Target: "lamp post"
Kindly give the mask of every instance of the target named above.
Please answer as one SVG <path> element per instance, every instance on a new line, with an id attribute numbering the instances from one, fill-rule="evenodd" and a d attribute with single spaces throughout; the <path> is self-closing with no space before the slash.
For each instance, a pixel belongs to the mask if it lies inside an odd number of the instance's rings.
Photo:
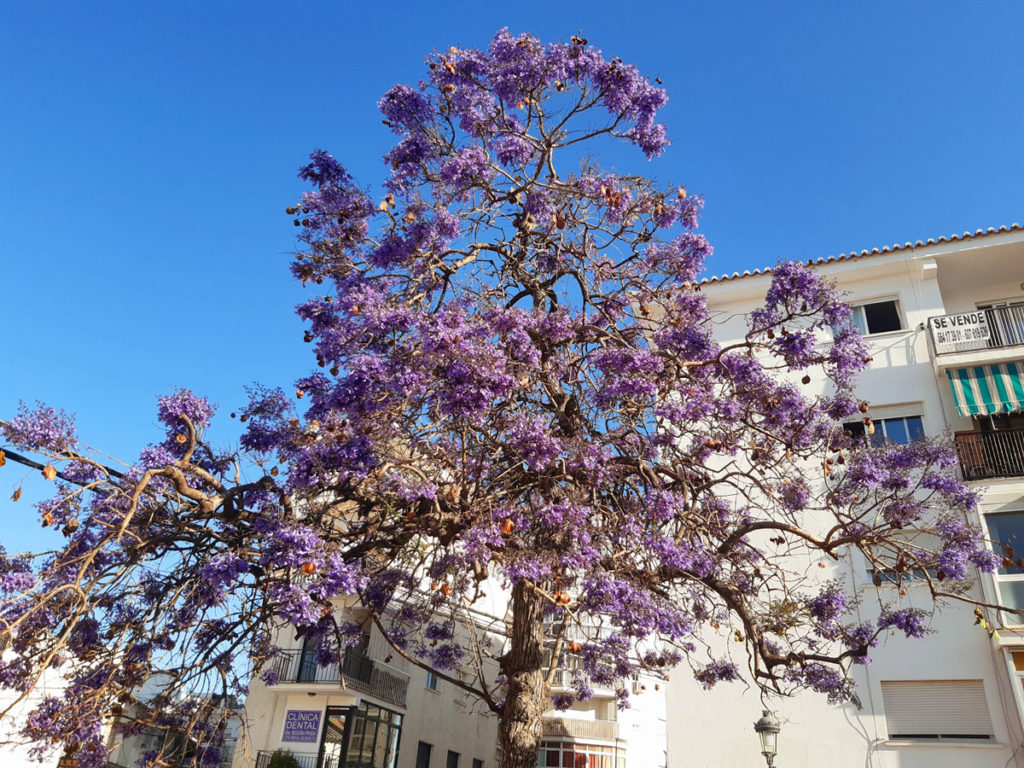
<path id="1" fill-rule="evenodd" d="M 758 735 L 761 742 L 762 752 L 767 762 L 768 768 L 772 768 L 774 764 L 774 758 L 777 752 L 777 736 L 781 729 L 779 722 L 775 717 L 770 714 L 769 710 L 763 710 L 763 714 L 761 718 L 754 723 L 754 728 Z"/>

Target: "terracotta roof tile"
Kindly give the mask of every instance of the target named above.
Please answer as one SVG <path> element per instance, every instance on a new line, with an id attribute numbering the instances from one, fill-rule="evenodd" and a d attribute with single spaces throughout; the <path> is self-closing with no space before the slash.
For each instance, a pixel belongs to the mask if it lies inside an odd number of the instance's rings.
<path id="1" fill-rule="evenodd" d="M 956 234 L 912 242 L 908 241 L 902 244 L 895 244 L 842 254 L 807 260 L 803 263 L 809 266 L 839 262 L 878 255 L 882 255 L 916 248 L 964 240 L 969 240 L 993 234 L 1024 230 L 1024 226 L 1016 222 L 1008 226 L 1001 226 L 997 228 L 979 229 L 974 232 L 966 231 L 961 234 Z M 715 283 L 770 273 L 771 266 L 752 270 L 705 278 L 701 282 L 702 284 Z"/>

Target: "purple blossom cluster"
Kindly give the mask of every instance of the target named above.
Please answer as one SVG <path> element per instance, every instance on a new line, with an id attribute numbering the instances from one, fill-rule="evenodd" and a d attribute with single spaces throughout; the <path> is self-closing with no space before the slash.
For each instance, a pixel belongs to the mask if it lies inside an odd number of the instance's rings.
<path id="1" fill-rule="evenodd" d="M 38 401 L 35 409 L 30 410 L 26 404 L 21 401 L 16 415 L 0 427 L 5 438 L 15 445 L 51 454 L 60 454 L 77 449 L 77 437 L 73 418 L 63 411 L 59 411 Z"/>

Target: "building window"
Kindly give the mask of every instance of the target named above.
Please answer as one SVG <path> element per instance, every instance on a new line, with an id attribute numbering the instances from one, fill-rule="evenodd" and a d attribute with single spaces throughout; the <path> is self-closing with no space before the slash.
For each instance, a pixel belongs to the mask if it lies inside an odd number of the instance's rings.
<path id="1" fill-rule="evenodd" d="M 418 742 L 417 753 L 415 768 L 430 768 L 430 764 L 432 749 L 432 744 L 421 741 Z"/>
<path id="2" fill-rule="evenodd" d="M 1001 566 L 994 576 L 998 591 L 1000 604 L 1007 608 L 1019 610 L 1024 610 L 1024 571 L 1022 559 L 1024 555 L 1024 512 L 1010 512 L 1006 513 L 992 513 L 984 516 L 993 551 L 1003 557 Z M 1014 625 L 1024 624 L 1024 617 L 1009 613 L 1004 613 L 1005 621 Z"/>
<path id="3" fill-rule="evenodd" d="M 452 750 L 448 750 L 446 764 L 446 768 L 459 768 L 460 758 L 460 754 Z"/>
<path id="4" fill-rule="evenodd" d="M 538 754 L 538 768 L 625 768 L 625 757 L 624 750 L 609 746 L 603 746 L 570 742 L 543 741 Z"/>
<path id="5" fill-rule="evenodd" d="M 861 304 L 851 307 L 850 326 L 862 336 L 901 330 L 902 324 L 898 301 L 890 299 Z"/>
<path id="6" fill-rule="evenodd" d="M 896 443 L 905 445 L 925 438 L 922 416 L 911 416 L 879 419 L 872 422 L 875 432 L 868 434 L 867 425 L 860 421 L 843 423 L 844 429 L 850 433 L 855 440 L 867 441 L 874 447 L 878 447 L 887 443 Z"/>
<path id="7" fill-rule="evenodd" d="M 484 762 L 482 759 L 478 759 L 474 758 L 472 761 L 472 768 L 484 768 Z"/>
<path id="8" fill-rule="evenodd" d="M 983 682 L 979 680 L 932 680 L 928 681 L 882 681 L 881 686 L 889 739 L 924 740 L 992 740 L 993 732 Z"/>
<path id="9" fill-rule="evenodd" d="M 1018 693 L 1024 695 L 1024 649 L 1015 649 L 1010 651 L 1010 655 L 1013 668 L 1014 677 L 1017 682 Z"/>
<path id="10" fill-rule="evenodd" d="M 884 541 L 872 546 L 871 551 L 876 561 L 868 560 L 868 571 L 874 578 L 876 585 L 889 584 L 899 586 L 906 582 L 925 578 L 925 570 L 909 567 L 915 558 L 923 554 L 938 555 L 944 547 L 944 540 L 930 530 L 911 527 L 896 531 Z M 932 577 L 936 576 L 937 570 L 929 568 L 927 572 Z"/>
<path id="11" fill-rule="evenodd" d="M 334 741 L 339 745 L 332 752 L 327 749 L 329 745 L 326 740 L 322 748 L 323 753 L 330 757 L 323 765 L 343 765 L 349 768 L 394 768 L 398 758 L 398 748 L 403 718 L 401 714 L 364 701 L 359 707 L 350 709 L 328 708 L 329 721 L 332 710 L 349 713 Z M 348 745 L 343 759 L 338 759 L 341 747 L 344 743 L 344 732 L 347 728 L 348 734 Z"/>
<path id="12" fill-rule="evenodd" d="M 431 690 L 438 691 L 439 689 L 439 680 L 435 672 L 426 669 L 425 687 Z"/>

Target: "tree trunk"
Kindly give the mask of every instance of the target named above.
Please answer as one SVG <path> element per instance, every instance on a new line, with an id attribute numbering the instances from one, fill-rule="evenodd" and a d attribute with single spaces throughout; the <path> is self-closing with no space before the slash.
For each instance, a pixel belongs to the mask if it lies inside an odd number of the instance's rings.
<path id="1" fill-rule="evenodd" d="M 501 660 L 501 670 L 507 681 L 507 694 L 499 723 L 500 768 L 535 768 L 540 741 L 542 715 L 549 706 L 543 671 L 543 599 L 527 583 L 519 582 L 514 586 L 512 594 L 512 622 L 509 650 Z"/>

